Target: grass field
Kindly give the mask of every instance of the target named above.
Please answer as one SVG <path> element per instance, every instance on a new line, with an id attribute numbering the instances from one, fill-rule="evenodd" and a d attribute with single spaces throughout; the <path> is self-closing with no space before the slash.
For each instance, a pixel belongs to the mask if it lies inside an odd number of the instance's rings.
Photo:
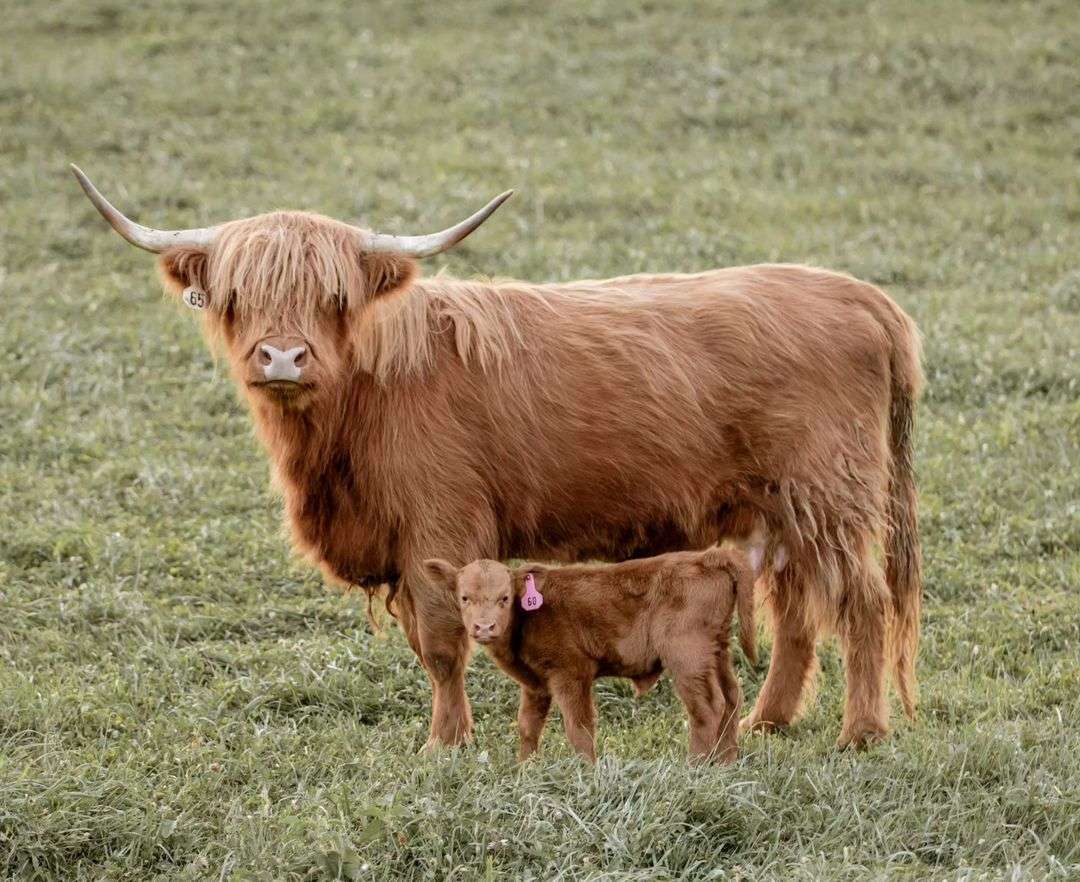
<path id="1" fill-rule="evenodd" d="M 240 3 L 0 0 L 0 341 L 6 362 L 0 406 L 0 877 L 19 879 L 999 879 L 1080 878 L 1080 24 L 1075 3 L 701 2 Z M 198 225 L 277 207 L 303 208 L 412 233 L 453 222 L 508 186 L 519 194 L 465 245 L 428 269 L 547 279 L 782 260 L 840 268 L 886 287 L 925 330 L 929 385 L 918 433 L 928 597 L 921 659 L 922 719 L 865 754 L 835 753 L 843 682 L 836 647 L 823 646 L 819 700 L 789 736 L 750 739 L 734 768 L 689 770 L 682 712 L 667 683 L 639 702 L 621 682 L 599 686 L 602 763 L 583 769 L 553 725 L 537 762 L 512 764 L 515 689 L 480 658 L 469 677 L 479 729 L 473 748 L 421 758 L 430 691 L 400 632 L 370 633 L 361 599 L 334 593 L 290 557 L 264 459 L 222 366 L 214 364 L 184 308 L 163 302 L 150 257 L 120 242 L 88 205 L 65 166 L 75 160 L 133 217 L 164 226 Z M 751 700 L 765 672 L 741 667 Z"/>

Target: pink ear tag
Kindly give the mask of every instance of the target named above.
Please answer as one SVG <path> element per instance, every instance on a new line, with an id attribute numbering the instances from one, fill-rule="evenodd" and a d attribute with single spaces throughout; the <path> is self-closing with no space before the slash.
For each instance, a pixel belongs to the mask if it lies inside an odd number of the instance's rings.
<path id="1" fill-rule="evenodd" d="M 523 609 L 531 612 L 539 609 L 543 604 L 544 600 L 542 594 L 536 589 L 534 575 L 530 573 L 525 575 L 525 592 L 521 598 L 520 604 Z"/>

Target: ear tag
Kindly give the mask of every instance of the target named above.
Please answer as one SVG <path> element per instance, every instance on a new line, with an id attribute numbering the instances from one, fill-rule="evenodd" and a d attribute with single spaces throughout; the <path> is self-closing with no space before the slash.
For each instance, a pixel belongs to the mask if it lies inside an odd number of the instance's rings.
<path id="1" fill-rule="evenodd" d="M 520 601 L 521 607 L 525 610 L 530 612 L 538 610 L 544 603 L 543 595 L 536 589 L 534 575 L 530 573 L 525 575 L 525 592 Z"/>
<path id="2" fill-rule="evenodd" d="M 194 285 L 190 285 L 182 291 L 182 299 L 186 306 L 194 310 L 205 310 L 207 306 L 207 295 L 202 289 Z"/>

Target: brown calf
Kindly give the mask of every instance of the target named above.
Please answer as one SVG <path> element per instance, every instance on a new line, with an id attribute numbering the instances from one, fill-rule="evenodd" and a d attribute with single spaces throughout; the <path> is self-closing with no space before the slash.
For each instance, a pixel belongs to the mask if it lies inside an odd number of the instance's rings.
<path id="1" fill-rule="evenodd" d="M 727 762 L 735 760 L 738 715 L 742 696 L 731 662 L 728 637 L 735 606 L 739 611 L 741 645 L 749 658 L 755 659 L 753 575 L 743 554 L 715 546 L 703 552 L 682 552 L 617 564 L 553 567 L 529 563 L 513 571 L 493 560 L 477 560 L 460 569 L 441 559 L 425 560 L 424 568 L 435 589 L 453 591 L 467 634 L 486 647 L 498 666 L 521 685 L 519 760 L 527 759 L 536 749 L 553 697 L 561 711 L 568 741 L 581 755 L 594 762 L 596 713 L 591 694 L 593 680 L 607 675 L 631 678 L 640 692 L 652 685 L 663 669 L 669 672 L 690 719 L 690 755 Z M 429 604 L 417 603 L 420 616 Z"/>

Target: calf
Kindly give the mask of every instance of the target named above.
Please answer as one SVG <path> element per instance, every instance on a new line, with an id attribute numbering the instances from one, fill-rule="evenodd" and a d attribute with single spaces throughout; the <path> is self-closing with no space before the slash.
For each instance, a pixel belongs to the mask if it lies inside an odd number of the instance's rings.
<path id="1" fill-rule="evenodd" d="M 581 755 L 594 762 L 596 717 L 591 684 L 600 676 L 630 677 L 640 693 L 648 688 L 665 669 L 687 710 L 690 723 L 690 753 L 695 757 L 734 761 L 741 692 L 730 658 L 729 635 L 734 609 L 738 606 L 741 646 L 752 661 L 756 657 L 752 571 L 743 552 L 715 546 L 704 551 L 674 553 L 610 565 L 547 566 L 529 563 L 513 570 L 494 560 L 477 560 L 460 569 L 441 559 L 426 560 L 423 567 L 436 592 L 437 603 L 420 601 L 417 613 L 466 630 L 470 637 L 485 646 L 499 667 L 521 685 L 519 760 L 535 752 L 553 697 L 560 708 L 569 742 Z M 457 616 L 447 616 L 448 598 Z"/>

